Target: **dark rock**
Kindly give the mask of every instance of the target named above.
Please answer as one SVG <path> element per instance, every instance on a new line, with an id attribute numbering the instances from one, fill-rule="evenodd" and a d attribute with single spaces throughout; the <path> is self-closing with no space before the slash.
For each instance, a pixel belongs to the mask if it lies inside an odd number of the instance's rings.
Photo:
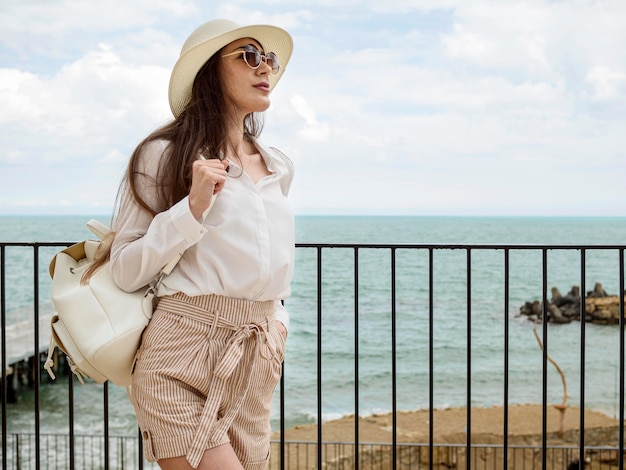
<path id="1" fill-rule="evenodd" d="M 603 288 L 601 283 L 596 283 L 593 291 L 589 291 L 587 294 L 587 297 L 597 298 L 602 297 L 607 297 L 608 295 L 604 289 Z"/>
<path id="2" fill-rule="evenodd" d="M 608 295 L 600 283 L 596 283 L 593 291 L 588 292 L 584 302 L 584 313 L 581 314 L 581 291 L 579 286 L 573 286 L 566 296 L 561 295 L 559 289 L 555 287 L 551 289 L 552 297 L 546 309 L 548 321 L 555 323 L 568 323 L 574 320 L 581 320 L 598 324 L 620 324 L 620 300 L 618 296 Z M 530 321 L 541 320 L 543 313 L 543 305 L 540 300 L 526 301 L 520 309 L 520 315 L 526 315 Z"/>
<path id="3" fill-rule="evenodd" d="M 548 320 L 552 322 L 562 324 L 571 322 L 571 318 L 568 318 L 564 316 L 559 308 L 555 304 L 549 305 L 547 310 L 548 312 Z"/>

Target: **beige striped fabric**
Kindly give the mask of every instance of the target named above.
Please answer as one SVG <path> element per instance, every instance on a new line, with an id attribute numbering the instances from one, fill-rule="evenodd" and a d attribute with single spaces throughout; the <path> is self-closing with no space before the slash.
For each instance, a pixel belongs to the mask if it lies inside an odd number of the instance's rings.
<path id="1" fill-rule="evenodd" d="M 206 449 L 230 442 L 245 469 L 252 470 L 265 469 L 269 460 L 270 438 L 270 409 L 273 392 L 280 377 L 285 348 L 284 338 L 275 326 L 273 301 L 263 302 L 248 301 L 213 295 L 192 297 L 180 293 L 173 296 L 162 298 L 143 336 L 133 376 L 132 396 L 143 439 L 145 458 L 150 461 L 185 455 L 192 467 L 197 467 Z"/>

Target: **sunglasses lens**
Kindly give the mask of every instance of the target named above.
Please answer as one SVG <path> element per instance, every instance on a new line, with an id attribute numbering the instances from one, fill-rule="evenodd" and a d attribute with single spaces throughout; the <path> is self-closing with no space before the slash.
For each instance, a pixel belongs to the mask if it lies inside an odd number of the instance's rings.
<path id="1" fill-rule="evenodd" d="M 250 67 L 255 68 L 259 66 L 261 62 L 261 55 L 259 51 L 255 48 L 250 46 L 245 48 L 244 53 L 244 58 L 246 62 Z"/>
<path id="2" fill-rule="evenodd" d="M 266 61 L 267 63 L 270 67 L 272 71 L 272 74 L 277 74 L 280 68 L 277 56 L 272 52 L 269 52 L 266 56 Z"/>

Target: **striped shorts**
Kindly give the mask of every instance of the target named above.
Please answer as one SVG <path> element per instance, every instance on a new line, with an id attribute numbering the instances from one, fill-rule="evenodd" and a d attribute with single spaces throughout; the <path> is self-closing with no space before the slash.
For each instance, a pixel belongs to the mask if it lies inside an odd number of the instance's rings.
<path id="1" fill-rule="evenodd" d="M 265 469 L 269 460 L 270 442 L 270 408 L 274 390 L 280 378 L 285 349 L 285 340 L 275 326 L 273 301 L 257 302 L 212 295 L 192 297 L 180 293 L 161 299 L 151 321 L 144 332 L 133 375 L 131 396 L 142 435 L 145 456 L 148 461 L 184 456 L 195 469 L 206 450 L 229 442 L 246 470 Z"/>

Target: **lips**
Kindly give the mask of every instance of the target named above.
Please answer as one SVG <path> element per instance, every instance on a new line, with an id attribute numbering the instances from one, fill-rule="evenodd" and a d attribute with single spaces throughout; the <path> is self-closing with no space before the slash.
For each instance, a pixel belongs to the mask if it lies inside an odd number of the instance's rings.
<path id="1" fill-rule="evenodd" d="M 253 86 L 256 88 L 262 91 L 269 92 L 270 90 L 270 86 L 268 82 L 262 82 L 255 85 Z"/>

